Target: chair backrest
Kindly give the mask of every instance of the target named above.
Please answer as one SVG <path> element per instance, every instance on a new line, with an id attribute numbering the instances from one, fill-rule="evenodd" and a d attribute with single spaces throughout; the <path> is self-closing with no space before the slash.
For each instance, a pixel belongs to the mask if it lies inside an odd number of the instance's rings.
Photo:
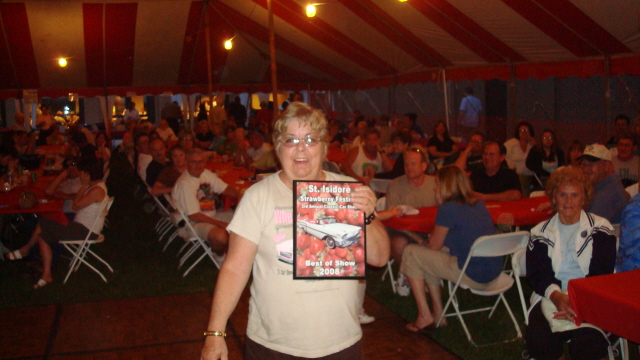
<path id="1" fill-rule="evenodd" d="M 530 198 L 532 198 L 546 196 L 546 194 L 544 190 L 537 190 L 539 191 L 534 191 L 530 193 Z"/>
<path id="2" fill-rule="evenodd" d="M 472 246 L 469 253 L 469 257 L 493 257 L 502 256 L 514 253 L 518 249 L 525 248 L 531 234 L 527 231 L 519 231 L 517 232 L 493 235 L 479 237 Z"/>
<path id="3" fill-rule="evenodd" d="M 526 248 L 522 248 L 515 251 L 512 256 L 512 268 L 514 272 L 514 275 L 523 277 L 526 276 Z"/>
<path id="4" fill-rule="evenodd" d="M 91 234 L 92 232 L 97 234 L 101 233 L 102 226 L 99 231 L 96 231 L 96 228 L 99 223 L 104 224 L 104 220 L 108 214 L 108 212 L 114 201 L 114 197 L 108 197 L 102 202 L 96 217 L 93 222 L 89 230 L 90 230 L 89 235 L 88 233 L 87 239 Z"/>
<path id="5" fill-rule="evenodd" d="M 164 216 L 171 217 L 171 213 L 169 211 L 162 203 L 158 198 L 152 194 L 151 193 L 151 189 L 147 184 L 147 189 L 150 195 L 153 199 L 156 204 L 160 209 Z"/>

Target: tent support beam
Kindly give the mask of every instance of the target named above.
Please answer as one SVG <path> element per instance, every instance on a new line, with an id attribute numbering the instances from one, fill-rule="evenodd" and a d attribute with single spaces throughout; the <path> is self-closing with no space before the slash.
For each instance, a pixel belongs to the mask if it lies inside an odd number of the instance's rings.
<path id="1" fill-rule="evenodd" d="M 605 104 L 605 122 L 607 130 L 607 139 L 610 135 L 610 127 L 608 124 L 611 116 L 610 112 L 611 112 L 610 106 L 611 98 L 611 89 L 610 66 L 610 58 L 607 54 L 604 59 L 605 86 L 604 92 Z"/>
<path id="2" fill-rule="evenodd" d="M 509 115 L 508 113 L 509 124 L 515 124 L 515 111 L 516 107 L 515 100 L 516 72 L 515 65 L 510 61 L 510 75 L 511 75 L 509 83 Z"/>
<path id="3" fill-rule="evenodd" d="M 273 122 L 274 124 L 279 116 L 278 91 L 277 74 L 276 54 L 275 39 L 275 35 L 273 15 L 273 0 L 267 0 L 268 4 L 268 14 L 269 36 L 270 62 L 272 84 L 273 104 Z"/>
<path id="4" fill-rule="evenodd" d="M 205 30 L 206 46 L 207 62 L 208 90 L 207 96 L 209 97 L 211 106 L 213 106 L 213 95 L 212 84 L 211 53 L 211 45 L 210 22 L 210 16 L 208 6 L 210 1 L 206 0 L 203 9 L 205 17 Z M 191 124 L 190 128 L 193 129 L 193 119 L 190 119 Z"/>
<path id="5" fill-rule="evenodd" d="M 444 101 L 445 113 L 446 125 L 447 129 L 451 130 L 450 123 L 450 114 L 448 90 L 448 86 L 446 78 L 446 69 L 442 67 L 442 79 L 443 83 Z"/>

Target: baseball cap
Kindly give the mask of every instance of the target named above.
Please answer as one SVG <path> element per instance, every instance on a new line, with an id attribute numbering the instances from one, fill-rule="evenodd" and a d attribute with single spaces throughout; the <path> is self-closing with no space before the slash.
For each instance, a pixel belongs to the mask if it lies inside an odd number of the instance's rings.
<path id="1" fill-rule="evenodd" d="M 597 161 L 604 160 L 611 161 L 611 154 L 609 150 L 604 146 L 600 144 L 591 144 L 586 147 L 580 159 L 585 159 L 591 162 L 595 162 Z"/>

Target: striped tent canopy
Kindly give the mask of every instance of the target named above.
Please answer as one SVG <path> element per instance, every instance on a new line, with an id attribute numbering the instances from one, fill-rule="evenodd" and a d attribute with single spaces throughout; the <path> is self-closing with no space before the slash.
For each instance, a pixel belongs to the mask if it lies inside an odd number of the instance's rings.
<path id="1" fill-rule="evenodd" d="M 481 1 L 451 0 L 322 0 L 314 18 L 305 16 L 306 0 L 273 0 L 273 7 L 279 88 L 286 90 L 315 89 L 360 89 L 438 80 L 513 79 L 627 74 L 640 75 L 640 0 L 485 0 Z M 236 92 L 269 91 L 271 83 L 267 0 L 105 0 L 7 1 L 0 2 L 0 98 L 21 96 L 23 89 L 38 89 L 40 96 L 59 96 L 74 92 L 84 96 L 112 94 L 124 95 L 129 91 L 140 93 L 186 93 L 206 92 L 208 82 L 205 22 L 210 22 L 210 48 L 213 89 Z M 233 37 L 233 49 L 226 50 L 222 43 Z M 66 58 L 69 64 L 63 68 L 56 63 L 59 58 Z"/>

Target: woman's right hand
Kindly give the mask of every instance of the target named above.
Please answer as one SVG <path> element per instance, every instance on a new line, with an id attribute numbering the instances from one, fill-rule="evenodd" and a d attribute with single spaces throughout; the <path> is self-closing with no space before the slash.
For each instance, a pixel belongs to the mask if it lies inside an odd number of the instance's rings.
<path id="1" fill-rule="evenodd" d="M 228 360 L 228 351 L 224 337 L 216 336 L 206 337 L 205 342 L 201 356 L 201 360 Z"/>
<path id="2" fill-rule="evenodd" d="M 571 306 L 569 296 L 566 294 L 556 290 L 551 294 L 550 299 L 556 307 L 558 311 L 554 314 L 553 319 L 559 319 L 568 320 L 575 323 L 575 313 Z"/>

